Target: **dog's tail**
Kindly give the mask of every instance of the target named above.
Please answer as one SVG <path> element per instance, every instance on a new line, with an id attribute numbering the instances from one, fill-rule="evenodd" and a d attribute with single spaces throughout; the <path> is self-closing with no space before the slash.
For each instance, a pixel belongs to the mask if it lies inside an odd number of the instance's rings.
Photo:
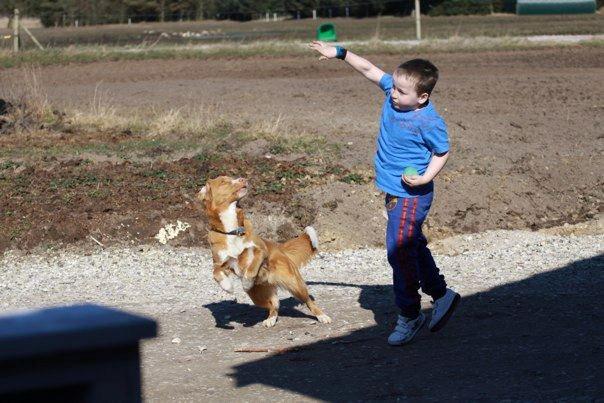
<path id="1" fill-rule="evenodd" d="M 309 226 L 305 228 L 304 233 L 282 244 L 282 247 L 285 253 L 297 266 L 299 268 L 306 264 L 316 253 L 318 249 L 318 235 L 313 227 Z"/>

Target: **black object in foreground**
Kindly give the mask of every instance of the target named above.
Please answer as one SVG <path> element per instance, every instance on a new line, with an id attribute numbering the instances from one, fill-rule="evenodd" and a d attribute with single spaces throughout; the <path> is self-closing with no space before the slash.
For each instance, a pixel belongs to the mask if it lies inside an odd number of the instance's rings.
<path id="1" fill-rule="evenodd" d="M 23 311 L 0 316 L 0 401 L 89 402 L 141 402 L 141 388 L 139 340 L 156 336 L 157 324 L 153 320 L 97 305 L 77 305 L 73 306 L 49 308 Z"/>

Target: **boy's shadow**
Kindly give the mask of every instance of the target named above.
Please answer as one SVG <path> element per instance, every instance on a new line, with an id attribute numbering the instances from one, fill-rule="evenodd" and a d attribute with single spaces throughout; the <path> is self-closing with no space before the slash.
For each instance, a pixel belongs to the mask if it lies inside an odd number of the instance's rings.
<path id="1" fill-rule="evenodd" d="M 265 320 L 268 312 L 266 309 L 253 305 L 251 299 L 242 303 L 234 300 L 223 301 L 210 303 L 202 306 L 211 311 L 216 323 L 216 327 L 226 329 L 234 329 L 232 322 L 238 323 L 246 327 L 252 327 Z M 299 309 L 305 309 L 304 305 L 292 297 L 280 300 L 279 316 L 301 318 L 315 319 L 315 317 L 304 313 Z"/>
<path id="2" fill-rule="evenodd" d="M 420 400 L 547 400 L 568 399 L 591 400 L 602 395 L 602 386 L 596 375 L 602 372 L 601 326 L 604 307 L 601 291 L 604 286 L 604 254 L 516 281 L 505 283 L 464 297 L 454 318 L 444 330 L 435 335 L 425 329 L 407 346 L 394 348 L 387 345 L 386 339 L 396 318 L 391 285 L 356 285 L 344 283 L 308 282 L 311 286 L 359 287 L 358 301 L 362 309 L 369 310 L 374 317 L 375 325 L 357 329 L 344 335 L 319 339 L 296 350 L 280 354 L 276 353 L 235 365 L 230 375 L 239 388 L 257 384 L 292 392 L 296 395 L 324 401 L 393 400 L 403 399 Z"/>

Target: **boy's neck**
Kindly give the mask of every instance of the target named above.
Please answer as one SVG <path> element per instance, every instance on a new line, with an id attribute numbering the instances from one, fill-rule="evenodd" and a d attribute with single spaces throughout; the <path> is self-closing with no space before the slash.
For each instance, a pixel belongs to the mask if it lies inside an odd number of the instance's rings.
<path id="1" fill-rule="evenodd" d="M 405 112 L 414 111 L 419 110 L 424 108 L 428 105 L 430 101 L 428 99 L 426 102 L 422 104 L 418 104 L 414 107 L 410 107 L 407 109 L 400 109 L 400 111 Z"/>

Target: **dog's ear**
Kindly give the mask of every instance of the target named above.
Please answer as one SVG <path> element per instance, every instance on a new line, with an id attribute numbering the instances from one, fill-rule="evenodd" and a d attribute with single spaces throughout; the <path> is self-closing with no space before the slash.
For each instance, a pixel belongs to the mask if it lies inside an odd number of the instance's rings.
<path id="1" fill-rule="evenodd" d="M 212 195 L 212 187 L 207 184 L 198 192 L 197 197 L 197 198 L 200 202 L 205 203 L 206 201 L 210 201 L 213 206 L 214 203 Z"/>
<path id="2" fill-rule="evenodd" d="M 204 200 L 207 193 L 207 186 L 203 186 L 199 192 L 198 191 L 197 198 L 201 201 L 203 201 Z"/>

